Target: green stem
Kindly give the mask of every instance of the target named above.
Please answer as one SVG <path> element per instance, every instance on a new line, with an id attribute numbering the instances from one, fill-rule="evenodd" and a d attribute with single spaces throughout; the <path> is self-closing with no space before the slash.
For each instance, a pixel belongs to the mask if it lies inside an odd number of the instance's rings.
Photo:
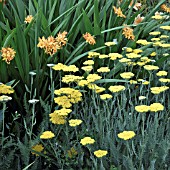
<path id="1" fill-rule="evenodd" d="M 7 103 L 3 102 L 3 111 L 2 109 L 3 117 L 3 123 L 2 136 L 2 146 L 3 148 L 4 137 L 5 123 L 5 116 L 6 104 Z"/>

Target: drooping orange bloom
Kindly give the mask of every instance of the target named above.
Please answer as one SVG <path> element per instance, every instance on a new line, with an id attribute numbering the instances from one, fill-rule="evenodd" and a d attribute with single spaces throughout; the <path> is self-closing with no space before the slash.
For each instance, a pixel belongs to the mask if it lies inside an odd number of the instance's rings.
<path id="1" fill-rule="evenodd" d="M 92 34 L 85 32 L 87 33 L 83 34 L 83 37 L 86 41 L 88 43 L 91 45 L 92 45 L 96 44 L 95 37 L 91 35 Z"/>
<path id="2" fill-rule="evenodd" d="M 133 24 L 137 25 L 143 21 L 144 17 L 142 17 L 141 18 L 140 13 L 135 19 Z"/>
<path id="3" fill-rule="evenodd" d="M 120 7 L 118 8 L 117 9 L 114 5 L 113 7 L 114 11 L 117 16 L 120 17 L 126 18 L 126 17 L 122 12 Z"/>
<path id="4" fill-rule="evenodd" d="M 162 4 L 161 7 L 162 10 L 168 13 L 170 13 L 170 7 L 166 7 L 168 6 L 166 4 Z"/>
<path id="5" fill-rule="evenodd" d="M 14 56 L 15 58 L 16 51 L 13 49 L 9 47 L 2 47 L 2 51 L 1 49 L 0 51 L 2 54 L 1 55 L 3 59 L 1 60 L 6 60 L 4 61 L 8 64 L 10 64 L 10 61 L 13 60 Z"/>
<path id="6" fill-rule="evenodd" d="M 135 38 L 134 34 L 133 33 L 133 29 L 127 26 L 126 25 L 123 29 L 123 33 L 122 33 L 125 37 L 126 38 L 130 40 L 134 40 Z"/>
<path id="7" fill-rule="evenodd" d="M 140 3 L 135 3 L 133 7 L 135 10 L 137 10 L 141 9 L 142 4 Z M 132 0 L 130 4 L 129 3 L 129 7 L 132 7 L 132 6 L 134 2 L 133 0 Z"/>

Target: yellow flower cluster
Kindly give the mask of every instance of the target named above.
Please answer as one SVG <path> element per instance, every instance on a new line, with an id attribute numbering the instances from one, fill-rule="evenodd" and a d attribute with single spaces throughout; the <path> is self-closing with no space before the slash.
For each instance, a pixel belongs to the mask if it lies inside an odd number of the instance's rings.
<path id="1" fill-rule="evenodd" d="M 107 67 L 102 67 L 98 69 L 97 68 L 97 72 L 104 73 L 106 73 L 110 71 L 111 70 Z"/>
<path id="2" fill-rule="evenodd" d="M 83 137 L 85 138 L 81 139 L 80 143 L 83 145 L 92 144 L 96 141 L 90 137 Z"/>
<path id="3" fill-rule="evenodd" d="M 31 147 L 33 148 L 30 149 L 34 150 L 30 153 L 37 155 L 35 156 L 39 156 L 39 154 L 34 152 L 34 151 L 38 152 L 42 152 L 44 149 L 43 145 L 41 144 L 37 144 Z"/>
<path id="4" fill-rule="evenodd" d="M 77 103 L 82 100 L 81 96 L 82 96 L 81 92 L 78 90 L 76 90 L 72 88 L 62 88 L 58 90 L 56 90 L 53 92 L 57 95 L 64 95 L 56 98 L 54 98 L 54 99 L 56 103 L 64 108 L 68 108 L 72 106 L 71 102 L 72 103 L 74 104 Z"/>
<path id="5" fill-rule="evenodd" d="M 169 83 L 170 81 L 170 79 L 166 78 L 160 78 L 159 81 L 163 83 Z"/>
<path id="6" fill-rule="evenodd" d="M 94 152 L 94 155 L 99 158 L 103 157 L 103 156 L 107 155 L 108 152 L 105 150 L 98 150 Z"/>
<path id="7" fill-rule="evenodd" d="M 135 106 L 135 110 L 140 113 L 148 112 L 149 111 L 153 112 L 162 111 L 164 110 L 164 106 L 160 103 L 154 103 L 149 106 L 145 105 L 141 105 Z"/>
<path id="8" fill-rule="evenodd" d="M 37 47 L 41 48 L 45 50 L 45 53 L 52 55 L 54 55 L 58 50 L 62 48 L 62 46 L 65 46 L 67 42 L 67 37 L 66 39 L 67 32 L 65 31 L 62 33 L 58 33 L 57 37 L 55 38 L 52 36 L 51 36 L 46 39 L 44 38 L 46 37 L 39 38 L 39 42 L 37 46 Z"/>
<path id="9" fill-rule="evenodd" d="M 94 63 L 94 61 L 92 60 L 88 60 L 83 63 L 85 65 L 93 65 Z"/>
<path id="10" fill-rule="evenodd" d="M 162 86 L 160 87 L 153 87 L 149 89 L 151 89 L 151 93 L 156 94 L 158 94 L 165 91 L 169 89 L 169 87 L 167 86 Z"/>
<path id="11" fill-rule="evenodd" d="M 149 35 L 160 35 L 162 33 L 158 31 L 153 31 L 155 32 L 150 32 Z"/>
<path id="12" fill-rule="evenodd" d="M 101 92 L 105 91 L 105 88 L 97 86 L 96 84 L 90 83 L 89 82 L 88 87 L 89 89 L 93 90 L 97 93 L 101 93 Z"/>
<path id="13" fill-rule="evenodd" d="M 59 64 L 54 65 L 52 68 L 57 71 L 61 71 L 61 70 L 65 72 L 75 72 L 79 71 L 79 68 L 74 65 L 70 65 L 68 66 L 61 63 L 57 63 Z"/>
<path id="14" fill-rule="evenodd" d="M 114 13 L 119 17 L 121 17 L 126 18 L 126 17 L 122 12 L 121 8 L 119 8 L 121 7 L 117 8 L 114 6 L 113 5 Z"/>
<path id="15" fill-rule="evenodd" d="M 146 65 L 145 64 L 144 69 L 150 71 L 154 70 L 158 70 L 160 68 L 158 66 L 150 65 Z"/>
<path id="16" fill-rule="evenodd" d="M 131 72 L 123 72 L 125 73 L 121 73 L 120 76 L 125 79 L 129 79 L 133 77 L 135 75 Z"/>
<path id="17" fill-rule="evenodd" d="M 86 79 L 87 79 L 87 82 L 90 83 L 94 82 L 101 79 L 102 77 L 97 74 L 89 74 Z"/>
<path id="18" fill-rule="evenodd" d="M 86 41 L 88 43 L 91 45 L 92 45 L 96 44 L 95 37 L 91 35 L 92 34 L 85 32 L 87 33 L 83 34 L 83 37 Z"/>
<path id="19" fill-rule="evenodd" d="M 108 54 L 111 60 L 116 60 L 118 58 L 122 58 L 123 56 L 121 54 L 117 53 L 110 53 Z"/>
<path id="20" fill-rule="evenodd" d="M 112 97 L 112 95 L 108 94 L 104 94 L 100 95 L 100 97 L 102 100 L 111 99 Z"/>
<path id="21" fill-rule="evenodd" d="M 69 121 L 69 126 L 75 127 L 76 126 L 80 125 L 82 122 L 82 120 L 78 119 L 72 119 L 70 120 Z"/>
<path id="22" fill-rule="evenodd" d="M 4 84 L 0 84 L 0 94 L 9 94 L 14 93 L 14 91 L 12 87 Z"/>
<path id="23" fill-rule="evenodd" d="M 122 33 L 125 37 L 126 38 L 130 40 L 135 40 L 135 37 L 133 33 L 133 29 L 127 26 L 126 25 L 123 29 L 123 33 Z"/>
<path id="24" fill-rule="evenodd" d="M 83 79 L 84 78 L 80 76 L 70 75 L 64 75 L 66 76 L 62 77 L 62 82 L 68 84 L 74 82 L 78 82 L 78 81 Z"/>
<path id="25" fill-rule="evenodd" d="M 115 86 L 110 86 L 109 89 L 111 92 L 116 93 L 122 91 L 123 91 L 125 90 L 125 86 L 121 85 L 113 85 Z"/>
<path id="26" fill-rule="evenodd" d="M 40 138 L 43 139 L 49 139 L 54 137 L 55 136 L 53 132 L 49 131 L 46 131 L 41 134 L 43 135 L 40 135 Z"/>
<path id="27" fill-rule="evenodd" d="M 93 66 L 91 65 L 87 65 L 89 66 L 84 66 L 80 68 L 83 70 L 89 72 L 93 69 Z"/>
<path id="28" fill-rule="evenodd" d="M 11 60 L 13 60 L 15 56 L 16 52 L 15 50 L 9 47 L 2 47 L 2 50 L 0 50 L 2 58 L 3 61 L 4 59 L 6 63 L 9 64 L 10 64 Z"/>
<path id="29" fill-rule="evenodd" d="M 140 39 L 139 41 L 138 39 L 136 43 L 138 44 L 145 45 L 151 44 L 152 43 L 147 41 L 147 40 Z"/>
<path id="30" fill-rule="evenodd" d="M 136 135 L 134 131 L 124 131 L 120 133 L 119 132 L 118 137 L 124 140 L 127 140 L 132 138 Z"/>

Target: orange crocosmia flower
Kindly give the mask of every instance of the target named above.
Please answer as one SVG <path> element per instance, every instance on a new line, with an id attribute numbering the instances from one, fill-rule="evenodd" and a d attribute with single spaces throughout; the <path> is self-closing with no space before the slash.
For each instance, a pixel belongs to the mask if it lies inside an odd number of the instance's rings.
<path id="1" fill-rule="evenodd" d="M 90 35 L 92 34 L 85 32 L 87 33 L 83 34 L 83 37 L 86 41 L 88 43 L 91 45 L 97 44 L 96 43 L 94 36 Z"/>
<path id="2" fill-rule="evenodd" d="M 135 38 L 134 34 L 133 33 L 133 29 L 127 26 L 126 25 L 123 29 L 123 33 L 122 33 L 125 37 L 126 38 L 130 40 L 134 40 Z"/>
<path id="3" fill-rule="evenodd" d="M 120 6 L 119 8 L 117 8 L 114 6 L 113 5 L 114 12 L 117 16 L 125 18 L 127 17 L 122 13 Z"/>
<path id="4" fill-rule="evenodd" d="M 135 10 L 139 10 L 141 8 L 142 4 L 140 3 L 135 3 L 135 5 L 133 7 Z M 129 3 L 129 8 L 132 7 L 133 3 L 135 2 L 132 0 L 130 4 Z"/>
<path id="5" fill-rule="evenodd" d="M 137 25 L 143 21 L 144 17 L 142 17 L 141 18 L 140 13 L 135 19 L 133 24 Z"/>
<path id="6" fill-rule="evenodd" d="M 165 5 L 167 4 L 162 4 L 161 7 L 162 10 L 168 13 L 170 13 L 170 8 Z"/>

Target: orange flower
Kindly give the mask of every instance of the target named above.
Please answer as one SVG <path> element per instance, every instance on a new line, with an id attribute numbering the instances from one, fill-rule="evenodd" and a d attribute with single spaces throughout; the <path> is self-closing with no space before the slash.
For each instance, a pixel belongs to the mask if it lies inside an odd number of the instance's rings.
<path id="1" fill-rule="evenodd" d="M 122 33 L 125 37 L 126 38 L 130 40 L 134 40 L 135 38 L 134 34 L 133 33 L 133 29 L 127 26 L 126 25 L 123 29 L 123 33 Z"/>
<path id="2" fill-rule="evenodd" d="M 140 3 L 135 3 L 133 7 L 135 9 L 135 10 L 139 10 L 141 8 L 142 4 Z M 132 6 L 134 2 L 133 0 L 132 0 L 130 4 L 129 3 L 129 7 L 132 7 Z"/>
<path id="3" fill-rule="evenodd" d="M 114 11 L 117 16 L 125 18 L 127 17 L 122 13 L 120 6 L 119 8 L 116 8 L 114 5 L 113 7 Z"/>
<path id="4" fill-rule="evenodd" d="M 62 46 L 65 46 L 67 42 L 67 40 L 66 36 L 67 32 L 65 31 L 62 33 L 58 33 L 57 37 L 55 38 L 52 36 L 50 36 L 46 39 L 45 37 L 39 38 L 39 42 L 37 46 L 37 47 L 42 48 L 46 51 L 44 52 L 51 55 L 54 55 L 58 50 L 62 48 Z"/>
<path id="5" fill-rule="evenodd" d="M 135 19 L 133 24 L 137 25 L 143 21 L 144 17 L 140 17 L 140 13 Z"/>
<path id="6" fill-rule="evenodd" d="M 25 21 L 23 22 L 27 23 L 31 23 L 32 19 L 33 21 L 33 16 L 32 15 L 28 15 L 25 19 Z"/>
<path id="7" fill-rule="evenodd" d="M 91 34 L 86 32 L 86 34 L 83 34 L 83 38 L 87 41 L 86 42 L 92 45 L 96 44 L 96 42 L 94 38 L 95 37 L 91 35 Z"/>
<path id="8" fill-rule="evenodd" d="M 3 59 L 1 60 L 6 60 L 4 61 L 8 64 L 10 64 L 10 61 L 13 60 L 14 56 L 15 58 L 15 52 L 16 54 L 15 50 L 9 47 L 4 48 L 6 47 L 2 47 L 2 51 L 1 49 L 0 52 L 3 54 L 1 55 Z"/>
<path id="9" fill-rule="evenodd" d="M 162 4 L 161 7 L 162 10 L 168 13 L 170 13 L 170 8 L 165 5 L 167 4 Z"/>

